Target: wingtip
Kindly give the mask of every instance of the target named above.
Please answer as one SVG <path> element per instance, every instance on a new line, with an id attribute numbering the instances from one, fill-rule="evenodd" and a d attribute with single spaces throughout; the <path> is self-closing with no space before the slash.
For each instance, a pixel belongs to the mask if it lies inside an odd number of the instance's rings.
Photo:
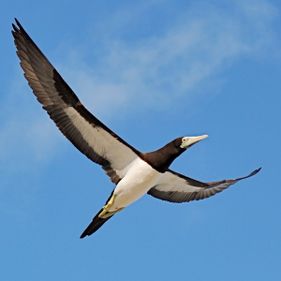
<path id="1" fill-rule="evenodd" d="M 16 18 L 14 18 L 16 25 L 20 28 L 22 28 L 22 26 L 18 19 Z"/>
<path id="2" fill-rule="evenodd" d="M 252 176 L 256 175 L 259 171 L 260 173 L 260 171 L 262 168 L 263 167 L 259 167 L 259 168 L 255 170 L 249 174 L 249 177 Z"/>
<path id="3" fill-rule="evenodd" d="M 12 23 L 12 28 L 13 28 L 12 32 L 13 34 L 18 32 L 22 29 L 23 29 L 20 23 L 17 19 L 18 18 L 14 18 L 15 23 Z"/>
<path id="4" fill-rule="evenodd" d="M 240 181 L 238 180 L 242 180 L 248 178 L 249 178 L 257 174 L 262 168 L 261 167 L 257 169 L 256 169 L 249 174 L 247 176 L 236 179 L 236 180 Z"/>
<path id="5" fill-rule="evenodd" d="M 88 235 L 84 232 L 80 235 L 80 239 L 82 239 L 86 237 Z"/>
<path id="6" fill-rule="evenodd" d="M 25 30 L 17 18 L 14 18 L 15 23 L 12 23 L 13 31 L 15 32 L 19 32 L 19 31 L 24 33 L 25 35 L 26 31 Z"/>

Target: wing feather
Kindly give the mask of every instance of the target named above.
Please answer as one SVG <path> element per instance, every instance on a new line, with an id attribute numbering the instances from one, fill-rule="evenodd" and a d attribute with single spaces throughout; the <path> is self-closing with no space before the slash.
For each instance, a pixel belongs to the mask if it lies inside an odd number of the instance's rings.
<path id="1" fill-rule="evenodd" d="M 107 127 L 84 107 L 72 90 L 29 36 L 18 21 L 16 20 L 17 25 L 13 25 L 13 34 L 17 51 L 21 66 L 24 72 L 24 75 L 38 100 L 60 130 L 74 145 L 79 150 L 91 160 L 103 167 L 113 182 L 117 183 L 124 175 L 129 164 L 140 155 L 140 152 L 127 143 Z"/>
<path id="2" fill-rule="evenodd" d="M 259 172 L 261 168 L 255 170 L 248 175 L 244 177 L 213 182 L 208 182 L 206 183 L 195 180 L 173 171 L 169 170 L 164 174 L 159 183 L 148 191 L 148 194 L 159 199 L 171 202 L 181 203 L 184 202 L 189 202 L 195 200 L 199 200 L 207 198 L 221 192 L 239 181 L 253 176 Z"/>

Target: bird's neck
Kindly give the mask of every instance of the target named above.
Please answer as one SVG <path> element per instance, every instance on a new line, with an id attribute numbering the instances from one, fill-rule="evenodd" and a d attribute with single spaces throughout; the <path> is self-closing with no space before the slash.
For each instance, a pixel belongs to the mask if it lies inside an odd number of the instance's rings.
<path id="1" fill-rule="evenodd" d="M 155 151 L 148 153 L 143 154 L 143 159 L 147 162 L 154 168 L 158 171 L 162 173 L 164 173 L 169 167 L 172 163 L 184 150 L 184 149 L 177 148 L 170 143 Z"/>

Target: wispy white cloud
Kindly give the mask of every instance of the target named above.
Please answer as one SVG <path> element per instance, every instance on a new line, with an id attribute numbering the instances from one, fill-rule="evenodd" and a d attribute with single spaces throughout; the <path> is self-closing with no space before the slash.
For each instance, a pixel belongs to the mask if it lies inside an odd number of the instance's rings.
<path id="1" fill-rule="evenodd" d="M 104 51 L 98 59 L 87 63 L 84 57 L 80 57 L 78 49 L 70 50 L 67 60 L 61 64 L 61 69 L 88 104 L 95 104 L 95 111 L 101 111 L 105 114 L 113 113 L 121 109 L 130 109 L 135 110 L 140 103 L 144 110 L 157 104 L 158 108 L 169 106 L 170 102 L 176 103 L 187 97 L 191 98 L 194 93 L 200 94 L 200 89 L 204 89 L 204 94 L 210 94 L 202 85 L 210 82 L 210 77 L 214 81 L 221 78 L 219 74 L 233 63 L 245 57 L 253 58 L 267 54 L 275 41 L 273 22 L 278 10 L 267 1 L 257 1 L 237 1 L 226 8 L 208 5 L 208 7 L 191 6 L 182 11 L 170 26 L 150 36 L 137 38 L 128 41 L 108 36 L 103 45 Z M 131 15 L 126 23 L 122 20 L 123 28 L 130 25 Z M 99 37 L 95 35 L 95 41 Z"/>

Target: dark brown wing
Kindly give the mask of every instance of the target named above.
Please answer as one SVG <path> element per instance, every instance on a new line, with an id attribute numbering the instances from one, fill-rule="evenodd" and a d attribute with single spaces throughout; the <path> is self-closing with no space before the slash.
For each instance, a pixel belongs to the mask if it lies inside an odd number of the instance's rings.
<path id="1" fill-rule="evenodd" d="M 189 178 L 181 174 L 174 172 L 170 170 L 165 173 L 161 179 L 161 182 L 149 190 L 148 194 L 159 199 L 171 202 L 181 203 L 184 202 L 188 202 L 194 200 L 199 200 L 207 198 L 216 194 L 226 189 L 239 181 L 253 176 L 259 172 L 261 168 L 255 170 L 248 175 L 244 177 L 213 182 L 209 182 L 205 183 Z"/>
<path id="2" fill-rule="evenodd" d="M 135 159 L 140 155 L 140 152 L 128 144 L 107 127 L 87 110 L 81 103 L 75 94 L 29 36 L 18 21 L 16 19 L 16 25 L 13 24 L 13 34 L 17 52 L 24 75 L 38 100 L 60 130 L 74 145 L 78 149 L 90 159 L 96 163 L 102 165 L 113 182 L 117 183 L 123 176 L 126 171 L 126 167 Z"/>

